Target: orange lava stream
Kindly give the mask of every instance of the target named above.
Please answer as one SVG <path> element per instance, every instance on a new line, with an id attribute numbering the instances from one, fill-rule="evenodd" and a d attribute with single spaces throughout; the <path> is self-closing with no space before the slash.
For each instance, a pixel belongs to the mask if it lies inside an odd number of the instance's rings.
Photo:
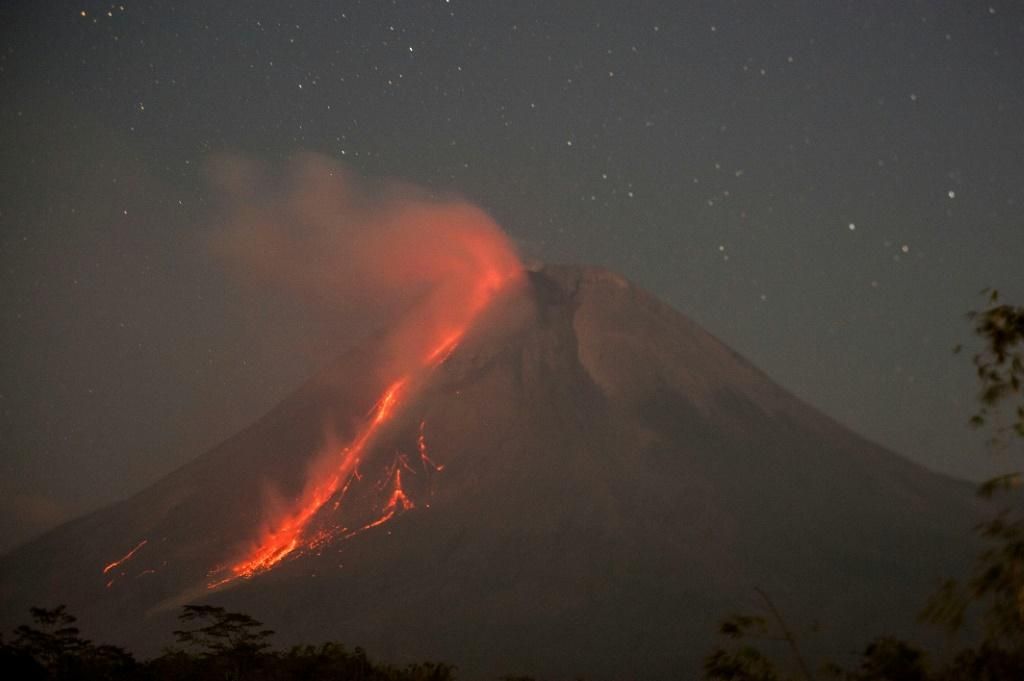
<path id="1" fill-rule="evenodd" d="M 370 441 L 384 423 L 391 417 L 409 377 L 403 377 L 390 385 L 373 409 L 371 418 L 352 443 L 342 451 L 342 459 L 334 473 L 321 480 L 306 492 L 302 501 L 294 511 L 278 521 L 277 528 L 264 537 L 258 547 L 245 559 L 231 566 L 232 576 L 210 586 L 220 585 L 237 577 L 248 577 L 271 568 L 300 546 L 303 532 L 311 519 L 330 498 L 339 490 L 343 479 L 347 479 Z"/>
<path id="2" fill-rule="evenodd" d="M 405 493 L 401 481 L 401 470 L 397 467 L 394 472 L 394 487 L 391 495 L 387 503 L 381 512 L 381 516 L 355 531 L 348 534 L 344 538 L 349 538 L 367 530 L 380 526 L 392 519 L 397 513 L 406 511 L 414 507 L 413 503 Z"/>
<path id="3" fill-rule="evenodd" d="M 298 549 L 315 548 L 331 538 L 321 533 L 314 537 L 304 537 L 307 526 L 320 509 L 358 475 L 357 467 L 371 441 L 393 416 L 421 372 L 432 369 L 443 363 L 454 351 L 470 328 L 471 324 L 502 288 L 521 275 L 520 269 L 501 271 L 493 267 L 484 273 L 462 303 L 459 323 L 436 335 L 437 339 L 421 357 L 418 369 L 411 370 L 391 383 L 371 410 L 368 420 L 351 443 L 340 452 L 338 463 L 331 473 L 309 483 L 293 510 L 276 520 L 273 529 L 265 533 L 245 558 L 226 568 L 229 573 L 226 577 L 208 584 L 208 588 L 213 589 L 240 578 L 248 578 L 272 568 Z M 394 489 L 379 518 L 344 536 L 349 537 L 385 523 L 398 513 L 411 509 L 413 504 L 402 488 L 400 471 L 396 468 L 394 474 Z M 421 429 L 420 453 L 425 459 L 425 447 Z M 342 502 L 337 498 L 335 508 Z"/>
<path id="4" fill-rule="evenodd" d="M 425 433 L 426 420 L 421 420 L 419 427 L 419 431 L 417 439 L 417 444 L 419 455 L 421 462 L 424 466 L 428 466 L 437 472 L 442 472 L 445 466 L 435 463 L 428 455 L 428 450 Z"/>
<path id="5" fill-rule="evenodd" d="M 110 563 L 103 568 L 102 573 L 106 574 L 115 569 L 132 558 L 140 549 L 148 543 L 148 539 L 143 539 L 133 548 L 121 558 Z"/>

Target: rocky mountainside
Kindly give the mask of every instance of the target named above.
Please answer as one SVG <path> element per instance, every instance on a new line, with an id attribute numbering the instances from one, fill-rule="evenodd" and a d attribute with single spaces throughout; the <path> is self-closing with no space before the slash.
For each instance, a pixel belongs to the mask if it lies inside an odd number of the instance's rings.
<path id="1" fill-rule="evenodd" d="M 906 632 L 926 596 L 943 576 L 960 574 L 973 553 L 969 532 L 980 512 L 969 485 L 930 472 L 859 437 L 794 397 L 688 319 L 613 273 L 594 268 L 548 266 L 528 274 L 523 288 L 501 300 L 375 436 L 345 491 L 320 508 L 307 546 L 255 575 L 222 581 L 225 570 L 281 506 L 300 493 L 318 453 L 350 440 L 382 391 L 372 344 L 348 353 L 247 429 L 128 500 L 63 526 L 0 559 L 0 624 L 6 629 L 24 620 L 28 606 L 67 603 L 91 638 L 125 644 L 142 653 L 170 644 L 177 606 L 206 601 L 247 612 L 278 631 L 278 642 L 340 640 L 389 661 L 440 659 L 457 664 L 467 680 L 522 673 L 548 678 L 694 677 L 722 616 L 755 606 L 754 587 L 765 589 L 797 627 L 821 621 L 820 648 L 841 655 L 877 632 Z"/>

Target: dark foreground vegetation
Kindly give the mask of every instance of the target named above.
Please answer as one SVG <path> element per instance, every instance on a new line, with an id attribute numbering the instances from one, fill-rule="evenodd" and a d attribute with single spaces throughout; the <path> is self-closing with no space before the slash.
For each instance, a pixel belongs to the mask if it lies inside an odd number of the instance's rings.
<path id="1" fill-rule="evenodd" d="M 343 679 L 357 681 L 446 681 L 453 678 L 454 667 L 449 664 L 428 662 L 397 667 L 371 661 L 361 647 L 350 650 L 337 643 L 297 646 L 285 651 L 272 651 L 270 641 L 273 632 L 248 615 L 229 612 L 214 605 L 184 606 L 179 618 L 183 627 L 173 633 L 177 644 L 151 660 L 139 661 L 128 651 L 117 646 L 97 644 L 81 637 L 75 618 L 61 606 L 52 609 L 32 608 L 33 624 L 17 627 L 12 641 L 0 640 L 0 678 L 34 680 L 161 680 L 182 679 L 325 680 Z"/>
<path id="2" fill-rule="evenodd" d="M 950 580 L 939 589 L 920 615 L 925 622 L 946 627 L 951 635 L 944 648 L 928 650 L 893 637 L 877 637 L 844 666 L 828 660 L 811 660 L 802 652 L 800 640 L 768 593 L 760 592 L 764 612 L 731 616 L 720 624 L 721 643 L 706 656 L 703 670 L 680 670 L 680 679 L 704 677 L 708 681 L 1024 681 L 1024 500 L 1021 495 L 1024 473 L 1008 473 L 980 485 L 979 495 L 1002 502 L 994 516 L 977 528 L 987 547 L 977 558 L 972 574 L 965 581 Z M 361 647 L 349 650 L 339 643 L 295 646 L 288 650 L 273 650 L 270 642 L 273 632 L 252 617 L 209 605 L 188 605 L 178 615 L 182 627 L 174 632 L 175 645 L 153 659 L 140 661 L 123 648 L 93 643 L 81 637 L 74 618 L 64 607 L 31 609 L 32 621 L 0 639 L 0 679 L 129 679 L 133 680 L 204 679 L 399 681 L 448 681 L 455 678 L 456 666 L 439 661 L 396 666 L 371 661 Z M 985 345 L 973 358 L 980 384 L 980 410 L 971 419 L 975 426 L 992 426 L 992 446 L 1005 450 L 1024 444 L 1024 308 L 1002 304 L 992 291 L 985 309 L 972 315 L 975 333 Z M 967 630 L 977 632 L 955 646 L 952 634 Z M 532 681 L 522 677 L 507 677 L 501 681 Z"/>
<path id="3" fill-rule="evenodd" d="M 53 609 L 32 608 L 33 623 L 16 628 L 12 641 L 0 640 L 0 678 L 24 680 L 97 680 L 156 681 L 176 679 L 242 680 L 449 681 L 455 679 L 456 666 L 442 662 L 426 662 L 397 666 L 372 661 L 360 647 L 349 650 L 338 642 L 296 646 L 286 650 L 272 650 L 270 640 L 274 632 L 252 617 L 213 606 L 185 606 L 179 616 L 184 628 L 174 631 L 176 644 L 153 659 L 141 661 L 121 647 L 94 643 L 80 636 L 75 617 L 60 606 Z M 847 669 L 826 661 L 813 671 L 800 652 L 799 642 L 768 599 L 766 604 L 774 618 L 738 615 L 723 621 L 720 632 L 729 642 L 706 656 L 703 678 L 718 681 L 784 681 L 790 679 L 848 681 L 1008 681 L 1024 679 L 1024 645 L 1019 634 L 1016 641 L 987 637 L 979 645 L 940 655 L 942 664 L 934 664 L 926 652 L 904 641 L 882 636 L 868 644 L 857 662 Z M 500 681 L 534 681 L 526 677 L 505 677 Z M 694 670 L 680 678 L 697 678 L 701 672 Z M 773 656 L 773 645 L 786 649 Z"/>

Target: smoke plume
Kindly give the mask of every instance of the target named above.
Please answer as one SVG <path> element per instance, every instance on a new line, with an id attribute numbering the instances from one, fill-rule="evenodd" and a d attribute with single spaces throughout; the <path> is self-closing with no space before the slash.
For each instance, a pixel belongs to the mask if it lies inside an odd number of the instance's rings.
<path id="1" fill-rule="evenodd" d="M 219 226 L 212 239 L 213 249 L 244 275 L 290 292 L 323 319 L 353 321 L 388 329 L 387 375 L 411 370 L 438 339 L 466 326 L 501 286 L 518 277 L 522 268 L 513 246 L 495 222 L 481 209 L 465 201 L 435 198 L 415 186 L 395 181 L 372 181 L 361 178 L 344 166 L 322 155 L 304 154 L 292 159 L 276 174 L 265 165 L 239 157 L 222 157 L 210 165 L 210 179 L 221 201 Z"/>

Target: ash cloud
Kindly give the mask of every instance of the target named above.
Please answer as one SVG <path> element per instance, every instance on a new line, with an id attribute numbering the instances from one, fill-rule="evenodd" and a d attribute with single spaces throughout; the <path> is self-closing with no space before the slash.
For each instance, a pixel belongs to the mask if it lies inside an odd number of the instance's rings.
<path id="1" fill-rule="evenodd" d="M 220 157 L 209 165 L 209 177 L 219 203 L 217 226 L 210 239 L 214 252 L 245 278 L 290 293 L 329 327 L 354 321 L 369 330 L 387 328 L 389 372 L 409 370 L 428 344 L 476 314 L 473 297 L 486 279 L 506 280 L 523 270 L 510 240 L 482 209 L 459 199 L 439 199 L 410 184 L 392 180 L 366 180 L 330 158 L 315 153 L 296 156 L 279 169 L 240 156 Z"/>

